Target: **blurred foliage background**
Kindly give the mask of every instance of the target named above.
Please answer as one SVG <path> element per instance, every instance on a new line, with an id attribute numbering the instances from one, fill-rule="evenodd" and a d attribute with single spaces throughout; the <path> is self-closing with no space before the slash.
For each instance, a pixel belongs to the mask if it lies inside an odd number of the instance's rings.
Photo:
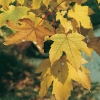
<path id="1" fill-rule="evenodd" d="M 39 95 L 38 97 L 38 92 L 40 88 L 40 83 L 41 79 L 40 74 L 35 74 L 35 71 L 38 64 L 41 60 L 46 58 L 48 57 L 48 53 L 50 46 L 51 43 L 50 42 L 46 42 L 44 47 L 45 53 L 44 55 L 40 54 L 35 46 L 30 42 L 26 42 L 15 45 L 5 46 L 3 45 L 4 39 L 11 34 L 12 34 L 12 31 L 7 28 L 5 26 L 0 29 L 0 100 L 40 100 Z M 73 100 L 74 97 L 74 100 L 98 100 L 95 95 L 96 94 L 99 92 L 100 92 L 100 83 L 92 83 L 92 87 L 90 92 L 85 89 L 80 85 L 77 83 L 73 81 L 74 89 L 74 91 L 72 91 L 72 94 L 69 100 Z M 96 28 L 99 26 L 100 22 L 100 10 L 97 4 L 96 0 L 89 0 L 83 5 L 87 5 L 94 10 L 95 13 L 94 14 L 90 16 L 93 24 L 93 27 Z M 45 100 L 55 100 L 54 96 L 52 95 L 51 94 L 52 85 L 49 90 L 47 95 L 42 99 Z"/>

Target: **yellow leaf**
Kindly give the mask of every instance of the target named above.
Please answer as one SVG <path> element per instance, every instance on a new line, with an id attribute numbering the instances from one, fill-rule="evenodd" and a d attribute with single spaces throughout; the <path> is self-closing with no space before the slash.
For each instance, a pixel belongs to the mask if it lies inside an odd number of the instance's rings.
<path id="1" fill-rule="evenodd" d="M 56 15 L 56 20 L 60 20 L 62 26 L 65 27 L 67 22 L 67 20 L 68 19 L 64 18 L 64 16 L 66 12 L 67 11 L 63 11 L 61 12 L 57 12 Z"/>
<path id="2" fill-rule="evenodd" d="M 27 11 L 29 11 L 29 8 L 22 6 L 24 7 L 20 6 L 17 7 L 13 6 L 9 6 L 9 10 L 5 11 L 4 12 L 0 14 L 0 26 L 4 25 L 6 21 L 6 20 L 10 20 L 16 23 L 19 19 L 25 15 L 26 15 Z"/>
<path id="3" fill-rule="evenodd" d="M 62 0 L 57 0 L 57 2 L 58 4 L 62 2 Z"/>
<path id="4" fill-rule="evenodd" d="M 9 28 L 17 30 L 17 32 L 13 35 L 11 35 L 11 36 L 7 38 L 6 42 L 4 42 L 5 45 L 14 44 L 21 43 L 19 42 L 32 41 L 33 42 L 41 53 L 44 53 L 43 47 L 44 43 L 44 40 L 45 36 L 49 36 L 55 34 L 53 33 L 48 29 L 42 26 L 43 25 L 38 25 L 37 27 L 33 27 L 35 26 L 33 21 L 32 21 L 28 19 L 22 19 L 19 21 L 21 25 L 13 23 L 12 21 L 7 21 L 7 25 Z"/>
<path id="5" fill-rule="evenodd" d="M 89 76 L 80 70 L 76 71 L 69 63 L 67 63 L 69 67 L 69 75 L 71 78 L 79 83 L 81 83 L 83 87 L 89 90 L 90 90 L 91 84 Z"/>
<path id="6" fill-rule="evenodd" d="M 37 68 L 35 73 L 39 73 L 42 72 L 42 75 L 41 76 L 45 75 L 45 73 L 46 73 L 48 69 L 50 69 L 51 66 L 50 61 L 49 59 L 47 59 L 43 60 L 39 65 L 38 68 Z"/>
<path id="7" fill-rule="evenodd" d="M 49 3 L 51 0 L 43 0 L 44 5 L 47 7 L 48 7 Z"/>
<path id="8" fill-rule="evenodd" d="M 38 73 L 42 72 L 41 76 L 42 78 L 41 87 L 39 93 L 40 98 L 41 97 L 46 96 L 44 95 L 48 92 L 47 91 L 51 84 L 54 79 L 54 77 L 55 76 L 51 75 L 50 67 L 51 69 L 50 60 L 48 59 L 46 59 L 42 61 L 39 65 L 35 73 Z"/>
<path id="9" fill-rule="evenodd" d="M 64 84 L 68 76 L 68 67 L 66 62 L 67 62 L 65 55 L 64 57 L 62 57 L 57 61 L 55 62 L 51 68 L 51 74 L 55 76 L 57 79 L 58 77 L 58 81 Z"/>
<path id="10" fill-rule="evenodd" d="M 72 8 L 74 9 L 69 10 L 68 13 L 68 17 L 73 18 L 77 21 L 79 28 L 81 24 L 84 28 L 92 28 L 91 22 L 89 17 L 88 14 L 88 6 L 83 6 L 79 5 L 76 3 L 74 7 Z"/>
<path id="11" fill-rule="evenodd" d="M 39 9 L 41 7 L 42 1 L 47 8 L 51 0 L 32 0 L 32 5 L 31 5 L 33 9 Z"/>
<path id="12" fill-rule="evenodd" d="M 17 0 L 22 6 L 24 4 L 24 0 Z"/>
<path id="13" fill-rule="evenodd" d="M 4 9 L 7 9 L 8 8 L 10 3 L 11 3 L 11 0 L 0 0 L 0 5 L 2 5 Z"/>
<path id="14" fill-rule="evenodd" d="M 53 89 L 52 94 L 54 94 L 57 100 L 67 100 L 71 94 L 71 90 L 73 89 L 71 79 L 68 77 L 63 85 L 60 81 L 57 80 L 59 79 L 55 79 L 53 83 Z"/>
<path id="15" fill-rule="evenodd" d="M 43 0 L 32 0 L 32 5 L 31 5 L 33 9 L 39 9 L 41 5 L 42 1 Z"/>
<path id="16" fill-rule="evenodd" d="M 100 0 L 96 0 L 98 1 L 99 4 L 100 2 Z"/>
<path id="17" fill-rule="evenodd" d="M 85 66 L 81 66 L 82 73 L 83 72 L 86 74 L 90 74 L 90 72 Z"/>
<path id="18" fill-rule="evenodd" d="M 85 64 L 89 62 L 83 58 L 82 59 L 82 63 L 80 64 Z"/>
<path id="19" fill-rule="evenodd" d="M 88 8 L 88 15 L 91 15 L 95 13 L 91 8 Z"/>
<path id="20" fill-rule="evenodd" d="M 88 47 L 89 47 L 96 51 L 97 54 L 100 55 L 100 37 L 92 37 L 94 38 L 90 38 L 88 43 Z"/>
<path id="21" fill-rule="evenodd" d="M 51 75 L 49 76 L 44 76 L 42 82 L 41 83 L 41 87 L 39 92 L 39 96 L 42 97 L 44 97 L 45 96 L 47 92 L 49 87 L 50 87 L 51 84 L 54 79 L 55 78 Z"/>
<path id="22" fill-rule="evenodd" d="M 85 52 L 86 54 L 90 56 L 91 55 L 89 50 L 85 42 L 82 41 L 85 37 L 78 33 L 71 33 L 73 34 L 68 34 L 67 36 L 64 34 L 56 34 L 50 37 L 50 39 L 54 41 L 54 42 L 51 46 L 51 48 L 49 54 L 51 65 L 53 65 L 53 63 L 61 57 L 63 52 L 65 52 L 69 61 L 76 70 L 78 70 L 81 64 L 82 58 L 80 51 L 81 50 Z"/>
<path id="23" fill-rule="evenodd" d="M 11 0 L 13 2 L 16 0 Z"/>
<path id="24" fill-rule="evenodd" d="M 39 93 L 40 98 L 41 97 L 45 96 L 46 92 L 47 94 L 48 88 L 49 88 L 51 84 L 54 79 L 54 77 L 55 76 L 51 75 L 50 66 L 51 68 L 50 61 L 49 59 L 46 59 L 42 61 L 39 65 L 35 73 L 38 73 L 42 72 L 41 76 L 42 78 L 41 87 Z"/>

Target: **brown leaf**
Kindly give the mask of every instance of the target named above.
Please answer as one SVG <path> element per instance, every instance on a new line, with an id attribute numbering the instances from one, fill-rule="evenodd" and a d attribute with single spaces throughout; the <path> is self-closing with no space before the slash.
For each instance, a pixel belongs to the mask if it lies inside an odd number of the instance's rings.
<path id="1" fill-rule="evenodd" d="M 19 20 L 20 24 L 18 23 L 19 24 L 15 24 L 15 23 L 11 21 L 7 21 L 7 23 L 6 23 L 9 28 L 17 30 L 15 34 L 10 36 L 10 37 L 7 38 L 6 42 L 4 42 L 5 45 L 14 44 L 21 43 L 19 42 L 31 41 L 35 44 L 39 51 L 42 53 L 44 52 L 43 48 L 44 44 L 44 40 L 45 36 L 50 36 L 54 34 L 54 33 L 50 31 L 50 30 L 45 27 L 41 25 L 38 25 L 36 28 L 34 22 L 26 18 L 23 19 L 21 19 Z"/>
<path id="2" fill-rule="evenodd" d="M 91 38 L 88 43 L 88 47 L 93 48 L 100 57 L 100 37 L 93 37 L 95 38 Z"/>
<path id="3" fill-rule="evenodd" d="M 64 84 L 68 76 L 68 66 L 66 62 L 67 62 L 66 57 L 67 56 L 64 56 L 59 59 L 60 60 L 55 61 L 55 62 L 51 68 L 51 75 L 52 73 L 54 77 L 59 79 L 57 80 L 62 83 L 63 84 Z"/>

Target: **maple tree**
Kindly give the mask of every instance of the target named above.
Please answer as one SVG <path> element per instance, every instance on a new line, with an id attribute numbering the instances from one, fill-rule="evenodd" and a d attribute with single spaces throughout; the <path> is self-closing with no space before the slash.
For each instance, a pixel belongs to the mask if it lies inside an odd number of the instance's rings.
<path id="1" fill-rule="evenodd" d="M 83 58 L 82 53 L 83 52 L 88 56 L 91 58 L 92 51 L 95 50 L 100 56 L 100 37 L 95 37 L 93 33 L 93 29 L 91 21 L 89 15 L 93 14 L 94 13 L 92 9 L 87 5 L 82 5 L 88 0 L 5 0 L 0 0 L 1 9 L 0 18 L 0 27 L 5 26 L 11 29 L 14 33 L 5 40 L 4 44 L 6 45 L 15 44 L 27 41 L 31 41 L 36 46 L 40 53 L 45 53 L 44 50 L 44 42 L 47 41 L 53 41 L 53 42 L 49 51 L 49 58 L 42 61 L 39 65 L 36 71 L 36 73 L 41 73 L 42 80 L 41 83 L 41 88 L 39 93 L 40 97 L 44 97 L 47 92 L 51 84 L 53 84 L 53 87 L 52 94 L 54 94 L 57 100 L 64 100 L 68 99 L 71 94 L 71 90 L 73 90 L 72 81 L 72 80 L 76 81 L 84 87 L 90 91 L 91 85 L 90 79 L 88 75 L 89 74 L 89 70 L 85 67 L 82 65 L 88 62 Z M 100 0 L 98 0 L 98 5 L 100 2 Z M 83 30 L 89 30 L 84 32 Z M 48 17 L 51 16 L 51 19 Z"/>

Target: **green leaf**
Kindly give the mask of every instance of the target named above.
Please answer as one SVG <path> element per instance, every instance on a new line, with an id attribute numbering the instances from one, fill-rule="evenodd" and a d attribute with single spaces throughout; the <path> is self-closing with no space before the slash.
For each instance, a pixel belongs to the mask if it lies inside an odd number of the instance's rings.
<path id="1" fill-rule="evenodd" d="M 14 7 L 16 6 L 9 6 L 9 10 L 5 11 L 4 12 L 0 14 L 0 26 L 4 25 L 6 21 L 6 20 L 10 20 L 16 23 L 17 21 L 25 15 L 27 14 L 27 11 L 29 11 L 29 8 L 22 6 Z"/>

